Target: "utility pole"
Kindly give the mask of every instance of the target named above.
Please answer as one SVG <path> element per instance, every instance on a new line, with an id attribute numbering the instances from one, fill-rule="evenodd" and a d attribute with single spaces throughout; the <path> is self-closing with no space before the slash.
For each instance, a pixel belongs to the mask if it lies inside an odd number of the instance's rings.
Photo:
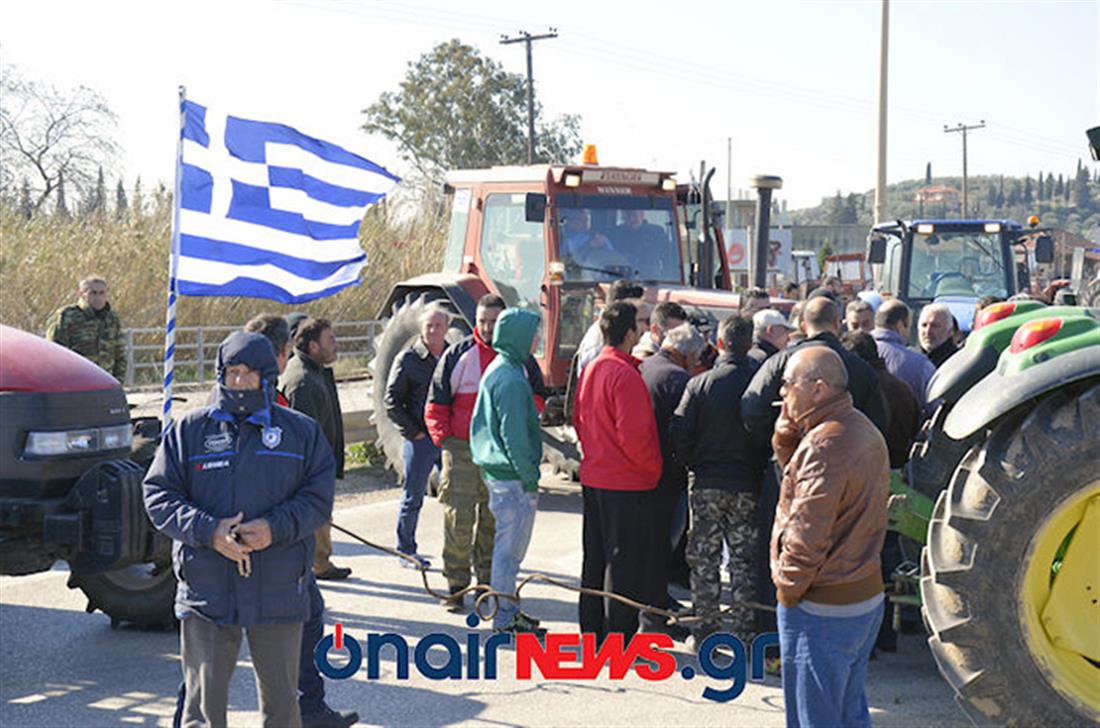
<path id="1" fill-rule="evenodd" d="M 878 98 L 877 174 L 876 178 L 874 222 L 885 221 L 887 213 L 887 114 L 889 10 L 889 0 L 881 0 L 880 56 Z"/>
<path id="2" fill-rule="evenodd" d="M 985 127 L 985 123 L 982 119 L 977 125 L 965 125 L 960 123 L 955 127 L 944 126 L 944 133 L 961 132 L 962 136 L 963 187 L 962 192 L 963 196 L 962 201 L 962 219 L 968 218 L 968 183 L 967 160 L 967 133 L 971 130 L 980 129 Z"/>
<path id="3" fill-rule="evenodd" d="M 534 164 L 536 143 L 535 137 L 532 45 L 534 41 L 558 37 L 556 28 L 550 28 L 548 33 L 540 35 L 532 35 L 526 31 L 519 31 L 516 37 L 501 36 L 500 44 L 525 43 L 526 49 L 527 77 L 528 134 L 528 164 Z"/>

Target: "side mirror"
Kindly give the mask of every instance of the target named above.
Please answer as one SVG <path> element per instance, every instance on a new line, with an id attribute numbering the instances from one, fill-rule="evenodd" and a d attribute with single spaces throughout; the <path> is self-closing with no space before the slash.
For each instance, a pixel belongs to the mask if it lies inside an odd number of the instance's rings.
<path id="1" fill-rule="evenodd" d="M 532 193 L 528 192 L 525 197 L 525 220 L 528 222 L 534 222 L 541 223 L 545 221 L 547 202 L 547 198 L 545 194 L 541 193 Z"/>
<path id="2" fill-rule="evenodd" d="M 881 264 L 885 262 L 886 254 L 886 237 L 877 236 L 869 239 L 867 262 L 873 264 Z M 807 260 L 807 267 L 809 265 Z"/>
<path id="3" fill-rule="evenodd" d="M 1043 264 L 1048 264 L 1054 262 L 1054 242 L 1051 236 L 1045 234 L 1037 237 L 1035 241 L 1034 255 L 1036 263 Z"/>

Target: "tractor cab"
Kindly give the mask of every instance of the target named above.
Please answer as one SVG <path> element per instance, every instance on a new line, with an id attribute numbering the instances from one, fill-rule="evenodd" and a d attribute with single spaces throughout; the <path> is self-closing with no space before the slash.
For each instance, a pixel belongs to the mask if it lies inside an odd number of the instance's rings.
<path id="1" fill-rule="evenodd" d="M 915 311 L 933 302 L 945 304 L 952 312 L 962 331 L 969 332 L 976 303 L 983 295 L 1007 298 L 1028 288 L 1028 262 L 1023 229 L 1018 223 L 1008 220 L 921 220 L 908 222 L 898 221 L 876 224 L 868 238 L 868 262 L 876 265 L 873 287 L 885 296 L 892 296 L 903 300 Z M 1036 245 L 1035 262 L 1048 262 L 1046 245 Z"/>
<path id="2" fill-rule="evenodd" d="M 479 295 L 475 289 L 496 292 L 511 307 L 527 308 L 542 315 L 545 330 L 535 354 L 551 387 L 564 386 L 572 357 L 603 301 L 606 287 L 617 279 L 638 280 L 659 300 L 675 300 L 691 310 L 693 305 L 716 322 L 721 313 L 736 310 L 738 297 L 732 293 L 701 295 L 695 288 L 730 289 L 728 268 L 707 195 L 697 187 L 678 186 L 671 172 L 583 165 L 538 165 L 449 172 L 446 190 L 452 197 L 450 227 L 442 273 L 462 276 L 472 300 Z"/>

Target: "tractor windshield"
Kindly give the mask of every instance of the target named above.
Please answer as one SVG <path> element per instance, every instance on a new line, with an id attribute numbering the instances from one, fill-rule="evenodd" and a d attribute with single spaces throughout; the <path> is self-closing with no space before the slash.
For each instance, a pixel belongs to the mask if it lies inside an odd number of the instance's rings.
<path id="1" fill-rule="evenodd" d="M 957 232 L 942 232 L 926 234 L 916 232 L 913 236 L 908 297 L 916 299 L 932 299 L 947 295 L 978 297 L 989 295 L 1006 297 L 1004 262 L 1002 257 L 1001 242 L 999 233 Z"/>
<path id="2" fill-rule="evenodd" d="M 557 197 L 557 214 L 559 258 L 566 268 L 566 280 L 571 281 L 611 281 L 622 278 L 653 282 L 681 282 L 680 254 L 675 232 L 673 201 L 670 197 L 648 196 L 562 194 Z"/>

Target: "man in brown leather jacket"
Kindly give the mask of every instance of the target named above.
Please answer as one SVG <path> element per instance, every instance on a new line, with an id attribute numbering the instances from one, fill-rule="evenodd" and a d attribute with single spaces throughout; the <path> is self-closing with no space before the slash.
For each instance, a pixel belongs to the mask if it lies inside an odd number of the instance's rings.
<path id="1" fill-rule="evenodd" d="M 782 675 L 788 726 L 870 726 L 865 687 L 867 665 L 884 612 L 883 584 L 879 559 L 885 533 L 889 470 L 888 452 L 882 435 L 867 417 L 853 407 L 843 360 L 828 347 L 811 347 L 796 352 L 785 366 L 782 389 L 783 407 L 774 429 L 773 448 L 783 472 L 779 500 L 771 538 L 770 564 L 779 604 L 777 613 L 782 661 Z"/>

